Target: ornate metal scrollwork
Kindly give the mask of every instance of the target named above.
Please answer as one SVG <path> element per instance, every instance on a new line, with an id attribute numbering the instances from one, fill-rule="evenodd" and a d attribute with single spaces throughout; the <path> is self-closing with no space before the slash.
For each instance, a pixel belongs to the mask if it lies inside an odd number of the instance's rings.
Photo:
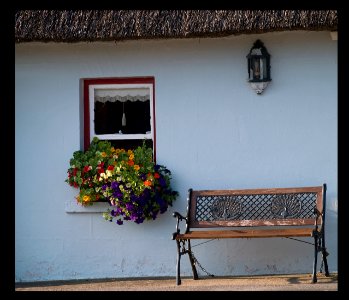
<path id="1" fill-rule="evenodd" d="M 277 218 L 292 218 L 298 216 L 301 210 L 301 202 L 297 195 L 290 194 L 287 194 L 283 195 L 278 195 L 273 199 L 272 200 L 271 207 L 271 211 L 274 217 Z"/>
<path id="2" fill-rule="evenodd" d="M 215 221 L 216 220 L 229 220 L 236 219 L 241 213 L 242 206 L 240 201 L 233 196 L 222 196 L 213 201 L 211 207 L 211 213 Z"/>

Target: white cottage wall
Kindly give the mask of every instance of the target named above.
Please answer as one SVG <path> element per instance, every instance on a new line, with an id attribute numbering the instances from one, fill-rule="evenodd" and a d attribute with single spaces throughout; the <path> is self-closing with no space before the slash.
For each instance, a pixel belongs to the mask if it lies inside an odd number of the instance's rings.
<path id="1" fill-rule="evenodd" d="M 332 40 L 329 32 L 311 32 L 300 31 L 234 36 L 222 38 L 83 43 L 32 43 L 16 44 L 15 91 L 15 226 L 15 281 L 34 281 L 89 278 L 175 276 L 176 246 L 170 237 L 176 225 L 171 213 L 176 210 L 185 213 L 187 188 L 202 189 L 288 187 L 328 184 L 327 226 L 326 230 L 330 272 L 337 270 L 337 41 Z M 77 192 L 64 182 L 72 153 L 80 148 L 79 101 L 79 78 L 128 76 L 155 76 L 157 162 L 166 165 L 173 173 L 173 188 L 179 191 L 180 196 L 171 209 L 154 221 L 149 221 L 140 225 L 125 222 L 122 226 L 105 222 L 100 213 L 66 213 L 64 204 L 73 199 Z M 208 271 L 217 275 L 235 275 L 301 273 L 310 273 L 312 269 L 313 246 L 286 239 L 238 239 L 214 241 L 192 249 L 201 263 Z M 271 73 L 272 81 L 262 95 L 256 95 L 247 83 L 247 54 L 257 38 L 262 40 L 271 55 Z M 186 256 L 182 264 L 182 276 L 191 276 L 191 269 Z"/>

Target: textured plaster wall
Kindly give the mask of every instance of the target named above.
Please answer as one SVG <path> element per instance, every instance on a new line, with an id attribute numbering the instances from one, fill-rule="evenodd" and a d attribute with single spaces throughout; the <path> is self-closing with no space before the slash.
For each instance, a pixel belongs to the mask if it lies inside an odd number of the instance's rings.
<path id="1" fill-rule="evenodd" d="M 122 277 L 175 276 L 176 246 L 170 237 L 175 228 L 175 221 L 171 215 L 176 210 L 185 213 L 187 188 L 202 189 L 289 187 L 328 184 L 327 226 L 326 230 L 330 271 L 337 271 L 337 41 L 332 41 L 329 32 L 280 32 L 258 35 L 245 35 L 223 38 L 64 44 L 46 43 L 16 44 L 15 95 L 15 189 L 16 195 L 15 226 L 15 281 L 33 281 L 90 278 Z M 94 77 L 124 77 L 129 76 L 155 76 L 157 162 L 166 165 L 173 173 L 173 188 L 179 191 L 180 196 L 172 208 L 155 221 L 150 221 L 140 225 L 129 223 L 119 226 L 105 222 L 100 213 L 66 213 L 65 203 L 74 200 L 77 191 L 64 182 L 70 157 L 80 146 L 79 109 L 79 79 Z M 192 249 L 204 268 L 217 275 L 238 275 L 312 272 L 313 246 L 286 239 L 239 239 L 215 241 Z M 271 83 L 262 95 L 256 95 L 246 82 L 247 75 L 246 56 L 256 38 L 261 38 L 271 55 Z M 182 276 L 192 275 L 188 260 L 185 256 L 182 261 Z"/>

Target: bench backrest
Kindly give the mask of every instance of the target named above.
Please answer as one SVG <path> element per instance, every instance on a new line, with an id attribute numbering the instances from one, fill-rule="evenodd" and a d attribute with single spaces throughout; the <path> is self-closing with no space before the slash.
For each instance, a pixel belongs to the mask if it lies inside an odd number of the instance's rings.
<path id="1" fill-rule="evenodd" d="M 235 226 L 268 226 L 273 225 L 277 226 L 282 225 L 314 225 L 317 218 L 317 224 L 321 224 L 324 219 L 324 214 L 321 219 L 316 212 L 324 213 L 325 208 L 326 183 L 322 186 L 293 188 L 246 189 L 248 190 L 195 190 L 189 189 L 188 194 L 188 204 L 187 208 L 188 224 L 188 228 L 226 227 Z"/>

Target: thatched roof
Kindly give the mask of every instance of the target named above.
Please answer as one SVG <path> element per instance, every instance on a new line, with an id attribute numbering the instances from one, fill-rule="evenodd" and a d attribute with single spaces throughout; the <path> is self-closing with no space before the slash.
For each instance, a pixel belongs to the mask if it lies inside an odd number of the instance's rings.
<path id="1" fill-rule="evenodd" d="M 235 34 L 263 33 L 273 31 L 298 30 L 337 30 L 338 19 L 337 11 L 329 10 L 214 10 L 173 10 L 169 11 L 153 10 L 58 10 L 22 10 L 15 13 L 15 43 L 35 41 L 51 42 L 109 41 L 137 39 L 181 38 L 225 36 Z"/>

